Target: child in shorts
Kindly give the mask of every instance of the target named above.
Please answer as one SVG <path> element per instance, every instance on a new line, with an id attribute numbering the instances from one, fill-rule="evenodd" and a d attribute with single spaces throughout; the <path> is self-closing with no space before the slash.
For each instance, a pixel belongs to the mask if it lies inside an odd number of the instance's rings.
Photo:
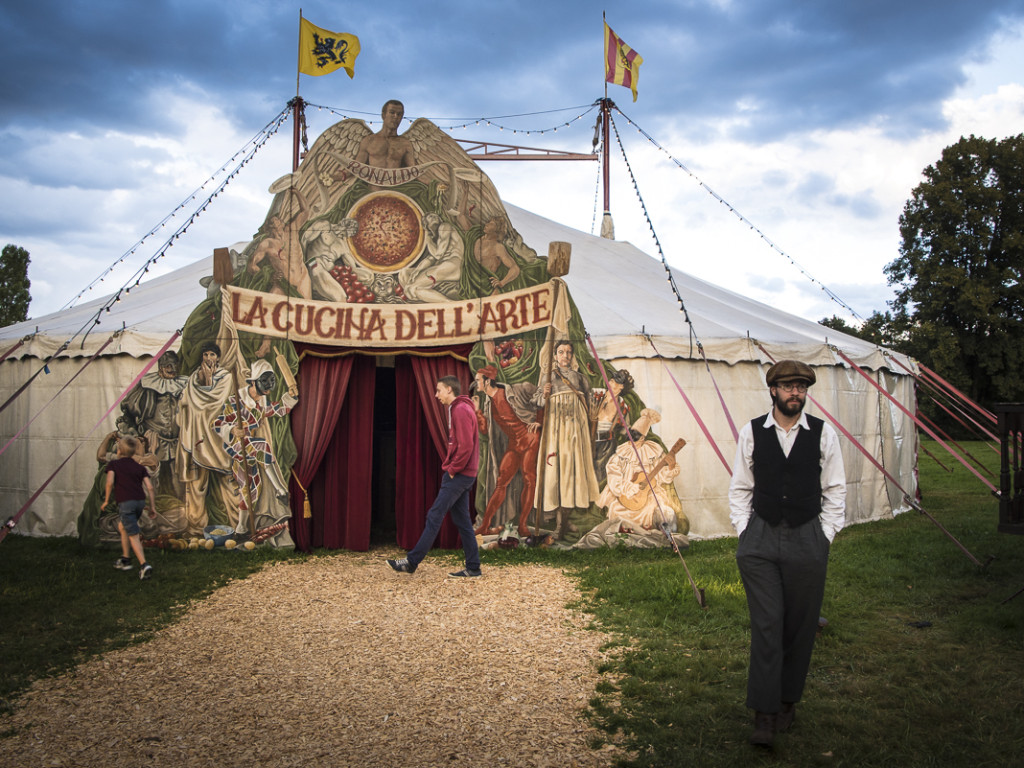
<path id="1" fill-rule="evenodd" d="M 119 441 L 117 449 L 118 457 L 107 464 L 104 508 L 109 502 L 112 489 L 119 509 L 118 527 L 121 539 L 122 555 L 115 563 L 114 568 L 127 571 L 132 569 L 129 546 L 140 562 L 140 580 L 152 577 L 152 568 L 146 561 L 138 522 L 149 498 L 150 517 L 157 516 L 153 488 L 147 469 L 133 459 L 139 443 L 133 436 L 126 436 Z"/>

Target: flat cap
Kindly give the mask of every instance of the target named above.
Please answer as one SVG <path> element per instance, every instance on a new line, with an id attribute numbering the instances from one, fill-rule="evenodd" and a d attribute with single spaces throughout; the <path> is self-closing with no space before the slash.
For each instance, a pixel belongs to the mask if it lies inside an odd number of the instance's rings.
<path id="1" fill-rule="evenodd" d="M 766 382 L 769 387 L 774 386 L 781 380 L 791 380 L 802 379 L 812 386 L 816 381 L 816 376 L 812 368 L 803 362 L 792 360 L 782 360 L 771 366 L 766 375 Z"/>

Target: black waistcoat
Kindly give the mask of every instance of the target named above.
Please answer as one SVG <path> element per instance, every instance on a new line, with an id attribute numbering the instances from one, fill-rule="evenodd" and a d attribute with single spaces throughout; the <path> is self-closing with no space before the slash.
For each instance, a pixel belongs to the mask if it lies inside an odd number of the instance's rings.
<path id="1" fill-rule="evenodd" d="M 765 416 L 754 419 L 751 424 L 754 443 L 752 458 L 754 482 L 753 511 L 772 526 L 784 521 L 793 526 L 800 525 L 818 516 L 821 511 L 820 445 L 823 420 L 807 415 L 809 429 L 800 428 L 788 457 L 783 453 L 775 428 L 764 428 Z"/>

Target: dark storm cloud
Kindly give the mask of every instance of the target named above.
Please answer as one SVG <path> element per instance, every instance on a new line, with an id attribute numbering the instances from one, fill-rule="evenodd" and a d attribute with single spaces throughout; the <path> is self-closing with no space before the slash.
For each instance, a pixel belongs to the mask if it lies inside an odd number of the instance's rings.
<path id="1" fill-rule="evenodd" d="M 5 105 L 3 123 L 30 124 L 39 129 L 56 128 L 86 131 L 113 126 L 159 134 L 167 128 L 159 112 L 142 108 L 153 89 L 174 89 L 186 82 L 198 83 L 213 92 L 230 89 L 242 91 L 250 84 L 278 72 L 286 72 L 284 50 L 278 48 L 281 66 L 277 66 L 267 39 L 275 35 L 272 27 L 254 25 L 249 15 L 239 15 L 230 3 L 149 1 L 145 2 L 70 2 L 55 0 L 8 3 L 0 14 L 0 36 L 5 41 L 0 54 L 0 97 Z"/>
<path id="2" fill-rule="evenodd" d="M 856 125 L 881 115 L 888 130 L 898 134 L 933 128 L 941 121 L 940 104 L 963 80 L 962 65 L 985 54 L 985 44 L 1007 19 L 1024 16 L 1024 0 L 984 0 L 974 3 L 897 2 L 873 0 L 851 3 L 739 0 L 735 2 L 662 2 L 609 11 L 609 23 L 646 58 L 640 79 L 643 115 L 682 114 L 695 122 L 744 115 L 736 137 L 764 140 L 813 128 Z M 86 131 L 111 125 L 158 134 L 178 128 L 157 110 L 145 108 L 152 90 L 196 86 L 243 124 L 255 125 L 285 104 L 292 87 L 299 10 L 287 3 L 180 0 L 68 2 L 40 0 L 7 4 L 0 14 L 0 96 L 5 106 L 1 122 Z M 323 84 L 327 78 L 305 78 L 306 87 L 327 97 L 320 103 L 373 107 L 350 99 L 392 89 L 420 107 L 419 114 L 499 114 L 522 109 L 586 103 L 602 95 L 600 20 L 588 3 L 525 3 L 493 5 L 447 0 L 434 4 L 385 2 L 340 10 L 335 4 L 309 1 L 303 11 L 315 24 L 359 34 L 363 44 L 355 82 Z M 627 111 L 633 108 L 627 91 L 613 88 L 613 95 Z"/>
<path id="3" fill-rule="evenodd" d="M 766 140 L 818 128 L 850 127 L 882 118 L 883 128 L 898 136 L 936 128 L 942 123 L 941 102 L 964 82 L 963 65 L 984 58 L 988 41 L 997 30 L 1024 13 L 1022 0 L 993 0 L 975 3 L 939 3 L 919 1 L 797 2 L 786 0 L 767 3 L 755 2 L 723 3 L 724 9 L 702 4 L 688 5 L 674 13 L 671 20 L 650 29 L 633 45 L 638 48 L 661 39 L 661 46 L 675 52 L 671 64 L 655 58 L 645 63 L 641 77 L 647 88 L 675 94 L 674 108 L 700 121 L 740 115 L 747 119 L 735 131 L 735 138 Z"/>

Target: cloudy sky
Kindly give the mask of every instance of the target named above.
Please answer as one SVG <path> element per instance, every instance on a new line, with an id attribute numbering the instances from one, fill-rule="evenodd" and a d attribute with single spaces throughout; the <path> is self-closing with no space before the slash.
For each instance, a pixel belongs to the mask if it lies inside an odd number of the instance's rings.
<path id="1" fill-rule="evenodd" d="M 824 285 L 863 318 L 892 298 L 882 268 L 899 254 L 898 218 L 922 171 L 963 134 L 999 139 L 1024 131 L 1024 0 L 814 2 L 786 0 L 610 0 L 602 7 L 615 31 L 644 57 L 636 104 L 627 88 L 608 86 L 629 169 L 614 142 L 612 208 L 617 235 L 656 255 L 645 210 L 670 262 L 679 269 L 812 319 L 852 315 L 822 290 Z M 0 11 L 0 244 L 15 243 L 31 251 L 32 317 L 58 311 L 177 209 L 177 214 L 80 301 L 111 293 L 155 253 L 225 176 L 220 174 L 192 202 L 191 195 L 221 168 L 235 168 L 239 152 L 295 97 L 299 5 L 279 0 L 11 0 Z M 604 95 L 601 6 L 579 0 L 499 4 L 463 1 L 349 3 L 305 0 L 301 13 L 322 28 L 359 35 L 362 46 L 353 80 L 343 72 L 300 79 L 311 140 L 343 115 L 378 121 L 381 103 L 395 97 L 405 102 L 407 118 L 428 117 L 456 137 L 589 153 L 597 114 L 591 105 Z M 287 121 L 149 272 L 167 272 L 253 235 L 271 200 L 266 187 L 291 168 L 291 123 Z M 505 200 L 585 231 L 593 230 L 598 193 L 596 163 L 491 163 L 484 166 Z"/>

